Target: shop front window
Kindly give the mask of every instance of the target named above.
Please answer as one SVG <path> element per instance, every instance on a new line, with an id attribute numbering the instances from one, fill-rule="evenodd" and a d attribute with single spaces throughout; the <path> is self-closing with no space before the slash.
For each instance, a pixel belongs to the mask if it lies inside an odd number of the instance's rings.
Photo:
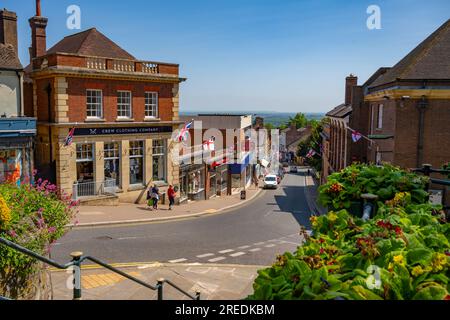
<path id="1" fill-rule="evenodd" d="M 210 197 L 213 197 L 217 195 L 217 176 L 216 174 L 212 174 L 210 177 Z"/>
<path id="2" fill-rule="evenodd" d="M 92 182 L 94 179 L 94 154 L 93 150 L 94 150 L 93 144 L 77 144 L 76 146 L 77 160 L 76 158 L 77 168 L 77 180 L 79 183 Z"/>
<path id="3" fill-rule="evenodd" d="M 119 143 L 105 143 L 104 148 L 104 170 L 105 180 L 114 181 L 116 186 L 120 186 L 120 147 Z"/>
<path id="4" fill-rule="evenodd" d="M 167 178 L 166 173 L 166 141 L 164 140 L 153 140 L 153 151 L 152 155 L 153 159 L 153 181 L 166 181 Z"/>
<path id="5" fill-rule="evenodd" d="M 204 170 L 197 170 L 195 171 L 190 173 L 189 176 L 189 183 L 188 188 L 189 188 L 188 192 L 191 194 L 196 194 L 201 192 L 204 190 L 205 182 L 205 174 Z"/>
<path id="6" fill-rule="evenodd" d="M 131 141 L 130 144 L 129 158 L 130 162 L 130 185 L 143 185 L 144 183 L 143 175 L 144 169 L 144 141 Z"/>
<path id="7" fill-rule="evenodd" d="M 0 183 L 3 183 L 7 181 L 15 184 L 19 184 L 24 181 L 24 178 L 26 171 L 24 167 L 23 151 L 19 149 L 13 149 L 9 150 L 4 150 L 0 151 Z"/>
<path id="8" fill-rule="evenodd" d="M 180 177 L 180 196 L 181 200 L 184 200 L 188 198 L 188 178 L 186 173 L 183 173 Z"/>
<path id="9" fill-rule="evenodd" d="M 228 187 L 228 171 L 223 171 L 220 178 L 219 185 L 222 191 L 226 190 Z"/>

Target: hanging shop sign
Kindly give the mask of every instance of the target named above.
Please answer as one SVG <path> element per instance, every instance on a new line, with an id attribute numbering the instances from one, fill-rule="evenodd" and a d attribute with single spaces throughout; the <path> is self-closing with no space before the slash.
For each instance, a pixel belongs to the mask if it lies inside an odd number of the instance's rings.
<path id="1" fill-rule="evenodd" d="M 141 134 L 164 133 L 172 133 L 174 129 L 170 126 L 160 126 L 156 127 L 124 127 L 102 128 L 76 128 L 73 136 L 91 136 L 112 135 L 118 135 Z"/>

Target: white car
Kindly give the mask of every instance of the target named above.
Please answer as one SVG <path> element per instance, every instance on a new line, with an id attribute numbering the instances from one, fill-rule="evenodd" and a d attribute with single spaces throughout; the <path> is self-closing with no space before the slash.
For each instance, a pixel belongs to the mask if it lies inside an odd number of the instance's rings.
<path id="1" fill-rule="evenodd" d="M 270 175 L 265 176 L 264 181 L 264 189 L 277 189 L 278 187 L 278 185 L 277 176 L 275 175 L 270 174 Z"/>

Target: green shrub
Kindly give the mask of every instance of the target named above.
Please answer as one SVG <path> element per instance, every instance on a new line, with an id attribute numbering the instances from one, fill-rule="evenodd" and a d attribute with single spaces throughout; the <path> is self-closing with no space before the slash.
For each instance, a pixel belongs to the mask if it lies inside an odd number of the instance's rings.
<path id="1" fill-rule="evenodd" d="M 410 173 L 390 165 L 378 166 L 371 166 L 360 164 L 354 164 L 337 173 L 332 174 L 328 178 L 328 182 L 319 188 L 319 201 L 324 205 L 336 210 L 347 209 L 351 207 L 351 202 L 360 200 L 362 194 L 369 193 L 374 194 L 379 196 L 379 201 L 383 202 L 392 199 L 398 192 L 410 192 L 413 203 L 422 203 L 426 202 L 429 196 L 425 190 L 425 186 L 428 182 L 429 178 Z"/>
<path id="2" fill-rule="evenodd" d="M 23 185 L 19 187 L 13 184 L 0 184 L 0 237 L 7 239 L 42 255 L 47 255 L 50 251 L 51 244 L 63 236 L 66 231 L 66 225 L 71 222 L 75 214 L 77 203 L 71 200 L 67 194 L 58 194 L 55 186 L 50 184 L 46 181 L 39 180 L 35 186 Z M 5 295 L 14 298 L 19 298 L 22 290 L 29 285 L 28 278 L 35 273 L 38 265 L 35 260 L 3 245 L 0 245 L 0 295 Z"/>

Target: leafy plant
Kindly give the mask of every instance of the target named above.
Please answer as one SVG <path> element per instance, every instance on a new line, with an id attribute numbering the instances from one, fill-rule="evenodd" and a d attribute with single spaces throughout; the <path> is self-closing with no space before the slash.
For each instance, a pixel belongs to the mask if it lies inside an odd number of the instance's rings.
<path id="1" fill-rule="evenodd" d="M 73 219 L 78 203 L 71 200 L 69 195 L 58 193 L 56 187 L 47 181 L 38 180 L 35 185 L 17 185 L 8 183 L 0 185 L 0 237 L 4 238 L 23 246 L 43 256 L 49 253 L 51 245 L 67 231 L 65 226 Z M 0 294 L 14 298 L 20 298 L 24 290 L 29 286 L 29 277 L 35 273 L 38 265 L 35 260 L 5 246 L 0 245 Z"/>
<path id="2" fill-rule="evenodd" d="M 450 226 L 446 220 L 441 207 L 429 204 L 424 193 L 425 179 L 389 166 L 383 168 L 355 165 L 332 177 L 330 183 L 320 189 L 326 195 L 325 199 L 339 207 L 344 207 L 346 202 L 358 198 L 361 193 L 370 192 L 379 195 L 380 199 L 375 217 L 367 222 L 353 216 L 345 209 L 330 211 L 327 215 L 311 217 L 312 235 L 302 232 L 305 242 L 295 253 L 286 253 L 278 257 L 276 263 L 270 268 L 260 270 L 254 284 L 254 294 L 247 298 L 251 300 L 276 300 L 280 299 L 323 300 L 343 299 L 348 300 L 450 300 Z"/>
<path id="3" fill-rule="evenodd" d="M 425 186 L 428 181 L 428 177 L 422 177 L 412 173 L 407 172 L 391 165 L 378 166 L 359 164 L 354 164 L 337 173 L 332 174 L 328 178 L 328 182 L 319 188 L 319 201 L 324 205 L 336 210 L 350 208 L 351 202 L 360 200 L 362 194 L 367 193 L 375 194 L 379 197 L 379 201 L 383 202 L 392 199 L 398 192 L 408 192 L 411 196 L 412 203 L 422 203 L 426 202 L 429 196 L 425 190 Z M 336 190 L 336 186 L 339 186 L 339 190 Z"/>

